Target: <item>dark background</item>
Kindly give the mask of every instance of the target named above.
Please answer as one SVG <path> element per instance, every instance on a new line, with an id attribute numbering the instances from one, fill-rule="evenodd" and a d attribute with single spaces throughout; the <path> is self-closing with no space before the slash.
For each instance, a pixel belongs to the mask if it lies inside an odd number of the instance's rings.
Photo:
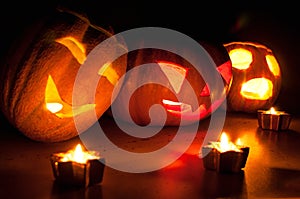
<path id="1" fill-rule="evenodd" d="M 49 161 L 49 155 L 55 152 L 66 151 L 82 140 L 77 137 L 65 142 L 49 144 L 31 141 L 6 123 L 0 118 L 0 172 L 1 176 L 0 189 L 0 198 L 34 199 L 47 198 L 59 199 L 72 198 L 205 198 L 228 198 L 234 196 L 233 198 L 284 198 L 299 197 L 300 173 L 299 167 L 300 133 L 300 126 L 299 117 L 295 117 L 287 133 L 265 132 L 257 127 L 257 119 L 251 115 L 245 114 L 228 114 L 224 128 L 231 136 L 244 138 L 245 144 L 251 148 L 245 171 L 238 175 L 219 175 L 211 171 L 206 171 L 202 165 L 202 160 L 195 156 L 198 152 L 204 138 L 209 120 L 204 120 L 190 149 L 177 161 L 168 168 L 151 173 L 135 174 L 121 172 L 107 167 L 104 174 L 104 180 L 101 185 L 86 189 L 64 190 L 55 183 Z M 300 64 L 299 55 L 299 37 L 300 29 L 298 4 L 285 1 L 281 1 L 276 4 L 267 2 L 241 1 L 237 4 L 226 2 L 220 3 L 212 0 L 206 1 L 144 1 L 131 2 L 123 1 L 113 1 L 105 2 L 97 0 L 67 1 L 47 0 L 35 2 L 34 1 L 15 1 L 2 2 L 0 14 L 1 18 L 0 56 L 3 56 L 17 36 L 34 21 L 53 9 L 59 4 L 86 13 L 92 22 L 105 28 L 112 27 L 117 32 L 144 26 L 158 26 L 179 31 L 197 40 L 210 40 L 223 43 L 234 41 L 257 41 L 271 48 L 280 63 L 283 77 L 282 88 L 277 102 L 283 110 L 300 115 L 300 87 L 299 68 Z M 176 130 L 166 128 L 164 132 L 150 139 L 134 139 L 124 136 L 112 120 L 104 117 L 102 121 L 118 145 L 126 150 L 135 152 L 156 150 L 161 144 L 169 142 Z"/>
<path id="2" fill-rule="evenodd" d="M 68 0 L 47 0 L 38 2 L 28 1 L 11 1 L 1 6 L 1 38 L 0 42 L 1 54 L 5 56 L 5 53 L 18 34 L 36 19 L 47 14 L 48 11 L 53 9 L 57 6 L 63 6 L 76 11 L 85 13 L 89 18 L 92 23 L 107 28 L 112 28 L 116 33 L 134 28 L 148 26 L 155 26 L 173 29 L 181 32 L 191 37 L 196 40 L 210 40 L 216 42 L 224 43 L 232 41 L 256 41 L 267 46 L 272 50 L 281 66 L 282 74 L 282 87 L 276 103 L 280 108 L 291 113 L 300 113 L 300 107 L 298 104 L 300 100 L 300 93 L 299 68 L 300 64 L 299 55 L 300 41 L 299 43 L 300 23 L 299 7 L 296 2 L 282 1 L 275 3 L 271 1 L 263 1 L 259 2 L 253 1 L 220 1 L 165 1 L 161 0 L 145 1 L 117 1 L 81 0 L 74 1 Z"/>

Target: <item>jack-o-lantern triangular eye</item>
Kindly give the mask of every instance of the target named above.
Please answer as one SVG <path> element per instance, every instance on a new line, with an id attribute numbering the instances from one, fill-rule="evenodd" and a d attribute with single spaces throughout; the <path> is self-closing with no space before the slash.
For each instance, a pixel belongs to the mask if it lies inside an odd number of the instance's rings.
<path id="1" fill-rule="evenodd" d="M 232 65 L 230 61 L 228 61 L 224 63 L 217 67 L 217 69 L 218 71 L 226 82 L 228 84 L 230 84 L 230 82 L 232 79 Z"/>
<path id="2" fill-rule="evenodd" d="M 51 76 L 49 75 L 45 92 L 45 97 L 46 107 L 50 112 L 55 113 L 59 112 L 63 107 L 62 100 L 63 99 L 61 99 L 56 86 Z"/>
<path id="3" fill-rule="evenodd" d="M 45 97 L 46 109 L 60 118 L 72 118 L 72 117 L 94 109 L 96 105 L 97 104 L 85 104 L 80 106 L 76 106 L 74 107 L 71 105 L 63 101 L 61 98 L 55 83 L 50 75 L 49 74 L 45 92 Z"/>
<path id="4" fill-rule="evenodd" d="M 178 93 L 179 93 L 187 74 L 187 68 L 184 68 L 179 65 L 170 62 L 166 62 L 160 61 L 158 63 L 161 69 L 168 79 L 171 85 L 177 94 Z"/>
<path id="5" fill-rule="evenodd" d="M 111 84 L 115 86 L 117 83 L 120 77 L 119 76 L 117 72 L 112 68 L 112 64 L 109 62 L 105 63 L 98 71 L 98 75 L 100 75 L 107 78 L 107 79 Z"/>
<path id="6" fill-rule="evenodd" d="M 240 70 L 244 70 L 250 67 L 250 65 L 252 62 L 253 61 L 252 54 L 250 51 L 242 48 L 236 48 L 238 49 L 234 49 L 229 52 L 229 55 L 232 62 L 232 67 L 233 67 Z"/>
<path id="7" fill-rule="evenodd" d="M 63 45 L 69 49 L 72 54 L 76 59 L 79 62 L 77 63 L 83 64 L 83 63 L 86 59 L 86 51 L 84 45 L 74 38 L 72 37 L 63 37 L 65 38 L 56 39 L 55 41 Z"/>
<path id="8" fill-rule="evenodd" d="M 204 97 L 204 96 L 208 97 L 206 96 L 210 96 L 210 90 L 208 84 L 206 84 L 202 91 L 201 90 L 200 96 Z"/>

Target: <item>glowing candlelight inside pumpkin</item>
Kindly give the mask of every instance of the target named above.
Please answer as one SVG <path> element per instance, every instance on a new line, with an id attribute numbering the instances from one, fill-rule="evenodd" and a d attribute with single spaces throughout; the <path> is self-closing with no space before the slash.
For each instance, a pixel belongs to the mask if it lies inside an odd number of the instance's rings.
<path id="1" fill-rule="evenodd" d="M 216 170 L 219 172 L 238 172 L 243 168 L 244 168 L 248 157 L 249 151 L 249 147 L 247 147 L 243 146 L 240 139 L 237 139 L 236 143 L 233 143 L 229 138 L 225 132 L 222 132 L 219 142 L 210 142 L 210 144 L 206 146 L 202 147 L 202 152 L 205 156 L 203 158 L 203 163 L 205 168 L 211 170 Z"/>
<path id="2" fill-rule="evenodd" d="M 86 187 L 101 182 L 103 177 L 104 165 L 103 163 L 105 162 L 104 158 L 100 158 L 99 154 L 95 151 L 84 151 L 81 145 L 77 144 L 74 150 L 70 150 L 65 153 L 56 153 L 51 155 L 51 162 L 53 173 L 55 178 L 59 183 L 69 185 L 84 186 Z"/>
<path id="3" fill-rule="evenodd" d="M 79 106 L 73 106 L 63 101 L 61 98 L 55 83 L 50 74 L 48 77 L 46 88 L 45 91 L 45 99 L 46 109 L 60 118 L 69 118 L 83 113 L 94 109 L 96 105 L 97 104 L 86 104 Z"/>
<path id="4" fill-rule="evenodd" d="M 279 131 L 280 130 L 284 130 L 288 129 L 289 126 L 291 121 L 291 115 L 283 111 L 278 111 L 273 107 L 272 107 L 268 110 L 258 110 L 257 113 L 258 119 L 258 123 L 259 127 L 263 129 Z"/>
<path id="5" fill-rule="evenodd" d="M 72 37 L 63 37 L 65 38 L 56 39 L 55 41 L 63 45 L 69 49 L 72 54 L 80 64 L 83 64 L 86 59 L 86 51 L 84 45 L 76 39 Z"/>
<path id="6" fill-rule="evenodd" d="M 164 106 L 167 110 L 169 112 L 171 112 L 176 113 L 174 112 L 183 113 L 190 113 L 192 112 L 192 108 L 190 104 L 183 103 L 181 102 L 177 102 L 169 100 L 163 99 L 162 102 Z"/>
<path id="7" fill-rule="evenodd" d="M 248 99 L 251 99 L 266 100 L 273 96 L 273 85 L 271 81 L 265 78 L 256 78 L 249 80 L 242 84 L 241 91 L 240 90 L 241 95 Z"/>

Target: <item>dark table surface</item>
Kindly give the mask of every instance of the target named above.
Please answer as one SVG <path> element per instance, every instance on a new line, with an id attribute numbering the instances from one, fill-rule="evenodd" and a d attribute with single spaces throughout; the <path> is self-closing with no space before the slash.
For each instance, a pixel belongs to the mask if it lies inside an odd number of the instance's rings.
<path id="1" fill-rule="evenodd" d="M 287 131 L 267 131 L 259 128 L 256 114 L 238 113 L 227 113 L 223 129 L 232 139 L 241 138 L 246 146 L 250 146 L 250 151 L 245 168 L 238 173 L 222 173 L 205 169 L 203 165 L 203 159 L 199 155 L 210 119 L 206 119 L 200 122 L 195 138 L 189 148 L 181 157 L 171 164 L 161 169 L 149 172 L 135 173 L 125 172 L 106 166 L 104 170 L 103 179 L 101 183 L 85 188 L 66 188 L 56 183 L 52 171 L 49 158 L 52 153 L 68 151 L 81 141 L 79 136 L 67 141 L 55 143 L 44 143 L 33 141 L 27 138 L 11 126 L 2 118 L 1 122 L 0 147 L 0 172 L 1 176 L 0 187 L 0 199 L 17 199 L 76 198 L 170 198 L 251 198 L 300 198 L 300 117 L 294 116 Z M 141 153 L 159 148 L 170 141 L 176 132 L 176 127 L 166 127 L 159 134 L 152 137 L 135 139 L 121 134 L 114 121 L 109 116 L 103 116 L 99 121 L 116 145 L 130 151 Z"/>

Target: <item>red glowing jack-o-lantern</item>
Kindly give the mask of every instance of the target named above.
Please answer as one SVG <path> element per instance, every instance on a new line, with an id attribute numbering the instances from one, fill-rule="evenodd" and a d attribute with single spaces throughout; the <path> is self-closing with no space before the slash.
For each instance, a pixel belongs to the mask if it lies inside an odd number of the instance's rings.
<path id="1" fill-rule="evenodd" d="M 108 109 L 111 104 L 111 97 L 113 90 L 119 79 L 126 72 L 127 62 L 127 58 L 123 56 L 112 62 L 99 65 L 99 70 L 95 72 L 92 70 L 87 70 L 91 78 L 101 77 L 96 87 L 96 91 L 91 91 L 90 83 L 90 79 L 82 79 L 79 86 L 80 96 L 73 102 L 73 88 L 77 73 L 91 51 L 99 44 L 113 34 L 101 28 L 91 24 L 84 16 L 63 10 L 55 10 L 55 11 L 36 23 L 12 46 L 12 51 L 8 53 L 7 58 L 1 68 L 1 79 L 0 86 L 1 90 L 0 99 L 0 106 L 2 111 L 10 123 L 26 136 L 36 141 L 53 142 L 66 140 L 76 136 L 83 132 L 96 122 L 94 115 L 98 118 Z M 80 118 L 76 126 L 74 120 L 75 116 Z M 89 92 L 95 93 L 95 97 L 90 97 Z M 114 54 L 114 51 L 109 51 L 106 55 Z M 89 114 L 92 110 L 96 114 Z"/>
<path id="2" fill-rule="evenodd" d="M 219 82 L 221 86 L 213 89 L 207 83 L 199 72 L 193 65 L 182 57 L 176 54 L 161 49 L 141 48 L 138 50 L 129 52 L 128 57 L 128 64 L 126 76 L 121 89 L 116 99 L 112 104 L 109 114 L 113 114 L 114 118 L 129 122 L 133 122 L 142 126 L 148 125 L 159 126 L 169 126 L 186 125 L 194 123 L 209 116 L 213 112 L 224 102 L 232 80 L 231 62 L 227 52 L 223 45 L 207 43 L 202 42 L 201 44 L 212 61 L 212 70 L 217 71 L 213 74 L 207 74 L 212 79 Z M 188 49 L 182 49 L 185 53 L 189 53 Z M 148 81 L 148 82 L 142 85 L 138 83 Z M 133 70 L 142 65 L 141 69 Z M 147 65 L 150 63 L 155 65 Z"/>
<path id="3" fill-rule="evenodd" d="M 233 81 L 227 98 L 228 106 L 228 110 L 232 111 L 251 112 L 255 112 L 259 109 L 269 109 L 273 105 L 279 94 L 281 85 L 281 72 L 280 67 L 272 51 L 264 45 L 253 42 L 232 42 L 224 45 L 228 52 L 232 62 L 233 72 Z"/>

